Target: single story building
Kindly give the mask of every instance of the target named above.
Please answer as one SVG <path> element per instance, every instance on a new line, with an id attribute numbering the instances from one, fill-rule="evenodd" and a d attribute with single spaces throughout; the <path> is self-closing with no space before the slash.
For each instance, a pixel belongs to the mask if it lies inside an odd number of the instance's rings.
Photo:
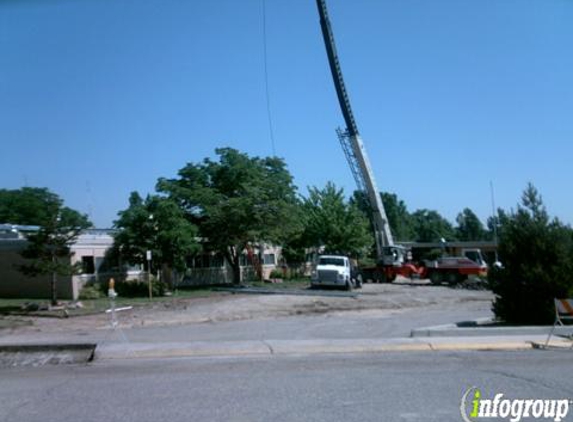
<path id="1" fill-rule="evenodd" d="M 107 263 L 107 256 L 114 243 L 113 230 L 105 229 L 89 229 L 82 232 L 71 247 L 72 257 L 71 264 L 81 264 L 81 274 L 73 276 L 57 276 L 57 298 L 64 300 L 77 300 L 82 287 L 91 283 L 106 283 L 112 276 L 117 278 L 120 272 L 129 279 L 145 279 L 146 273 L 143 265 L 128 268 L 126 263 Z M 37 231 L 40 227 L 5 224 L 0 224 L 0 297 L 9 298 L 51 298 L 51 275 L 33 277 L 22 274 L 18 268 L 27 261 L 20 255 L 27 245 L 26 235 Z M 179 286 L 207 285 L 232 283 L 232 271 L 226 260 L 217 254 L 208 253 L 189 258 L 189 267 Z M 266 279 L 270 278 L 271 272 L 279 267 L 281 248 L 265 244 L 261 252 L 257 247 L 245 252 L 241 258 L 242 277 L 247 280 L 260 277 L 260 273 Z M 114 272 L 109 272 L 111 267 Z"/>
<path id="2" fill-rule="evenodd" d="M 38 230 L 38 226 L 26 226 L 6 224 L 0 224 L 0 297 L 7 298 L 51 298 L 51 275 L 45 275 L 33 277 L 24 275 L 19 268 L 27 262 L 21 255 L 28 243 L 26 235 Z M 58 276 L 57 283 L 57 298 L 77 300 L 80 291 L 84 284 L 98 277 L 98 271 L 104 260 L 107 251 L 113 244 L 113 236 L 109 230 L 86 230 L 79 237 L 71 249 L 73 253 L 72 264 L 82 262 L 82 274 L 77 276 Z"/>

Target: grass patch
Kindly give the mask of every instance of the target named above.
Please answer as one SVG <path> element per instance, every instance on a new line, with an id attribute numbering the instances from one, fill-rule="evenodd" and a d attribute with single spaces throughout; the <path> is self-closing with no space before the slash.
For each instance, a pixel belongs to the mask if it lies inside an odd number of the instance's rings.
<path id="1" fill-rule="evenodd" d="M 41 317 L 54 317 L 58 318 L 90 315 L 101 313 L 110 308 L 110 299 L 106 297 L 95 299 L 80 300 L 82 307 L 68 307 L 65 314 L 63 309 L 43 310 L 26 310 L 24 305 L 33 303 L 34 304 L 43 305 L 42 308 L 47 307 L 50 301 L 47 299 L 32 299 L 28 298 L 18 299 L 0 299 L 0 316 L 15 315 Z M 168 304 L 182 300 L 206 297 L 210 297 L 214 293 L 212 288 L 208 287 L 201 287 L 199 288 L 191 288 L 179 289 L 167 296 L 161 296 L 153 297 L 151 300 L 147 297 L 123 297 L 119 296 L 115 299 L 116 307 L 132 306 L 137 307 L 141 307 L 160 304 Z M 63 306 L 73 304 L 73 301 L 62 301 Z"/>
<path id="2" fill-rule="evenodd" d="M 23 298 L 21 299 L 4 299 L 0 298 L 0 315 L 9 315 L 22 310 L 23 305 L 27 303 L 36 302 L 37 304 L 38 300 L 36 299 Z"/>

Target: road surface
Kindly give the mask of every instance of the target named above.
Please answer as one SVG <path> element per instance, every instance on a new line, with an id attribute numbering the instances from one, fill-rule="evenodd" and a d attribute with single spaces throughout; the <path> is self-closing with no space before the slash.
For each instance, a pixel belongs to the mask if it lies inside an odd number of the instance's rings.
<path id="1" fill-rule="evenodd" d="M 106 361 L 83 366 L 53 366 L 0 369 L 0 421 L 43 422 L 53 420 L 93 422 L 109 421 L 138 422 L 178 421 L 235 422 L 327 421 L 332 422 L 401 421 L 461 421 L 460 406 L 463 393 L 473 386 L 479 387 L 484 397 L 502 393 L 511 398 L 573 399 L 573 384 L 569 372 L 573 356 L 570 350 L 554 351 L 533 350 L 525 352 L 458 352 L 392 353 L 369 355 L 338 355 L 252 358 L 208 358 Z M 573 420 L 573 411 L 565 420 Z"/>

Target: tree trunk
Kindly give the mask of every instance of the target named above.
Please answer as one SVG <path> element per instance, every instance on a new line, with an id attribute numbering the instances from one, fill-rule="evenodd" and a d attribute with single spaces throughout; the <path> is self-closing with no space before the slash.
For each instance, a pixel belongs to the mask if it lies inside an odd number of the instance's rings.
<path id="1" fill-rule="evenodd" d="M 232 270 L 233 276 L 233 284 L 241 284 L 242 279 L 241 278 L 241 268 L 237 258 L 237 260 L 235 263 L 231 263 Z"/>
<path id="2" fill-rule="evenodd" d="M 233 276 L 233 284 L 241 284 L 242 280 L 241 274 L 240 257 L 240 252 L 237 251 L 242 251 L 242 248 L 231 246 L 226 249 L 224 253 L 226 259 L 231 267 Z"/>
<path id="3" fill-rule="evenodd" d="M 170 266 L 166 264 L 162 264 L 161 269 L 162 281 L 172 290 L 176 289 L 175 281 L 174 272 Z"/>
<path id="4" fill-rule="evenodd" d="M 52 270 L 51 279 L 51 305 L 53 306 L 57 306 L 57 275 L 55 269 Z M 52 252 L 52 263 L 55 267 L 56 262 L 56 258 L 54 254 Z"/>

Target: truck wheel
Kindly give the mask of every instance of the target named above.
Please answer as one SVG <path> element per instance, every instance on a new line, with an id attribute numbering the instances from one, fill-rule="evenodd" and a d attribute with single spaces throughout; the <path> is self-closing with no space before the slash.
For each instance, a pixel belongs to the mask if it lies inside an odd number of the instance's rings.
<path id="1" fill-rule="evenodd" d="M 456 285 L 459 281 L 459 275 L 454 270 L 446 275 L 447 281 L 449 285 Z"/>
<path id="2" fill-rule="evenodd" d="M 441 284 L 442 280 L 442 278 L 441 274 L 437 271 L 431 271 L 428 276 L 432 284 L 437 285 Z"/>
<path id="3" fill-rule="evenodd" d="M 345 290 L 348 291 L 352 291 L 352 282 L 349 280 L 346 281 Z"/>
<path id="4" fill-rule="evenodd" d="M 374 274 L 374 279 L 376 283 L 386 283 L 386 276 L 384 272 L 385 271 L 375 271 Z"/>

